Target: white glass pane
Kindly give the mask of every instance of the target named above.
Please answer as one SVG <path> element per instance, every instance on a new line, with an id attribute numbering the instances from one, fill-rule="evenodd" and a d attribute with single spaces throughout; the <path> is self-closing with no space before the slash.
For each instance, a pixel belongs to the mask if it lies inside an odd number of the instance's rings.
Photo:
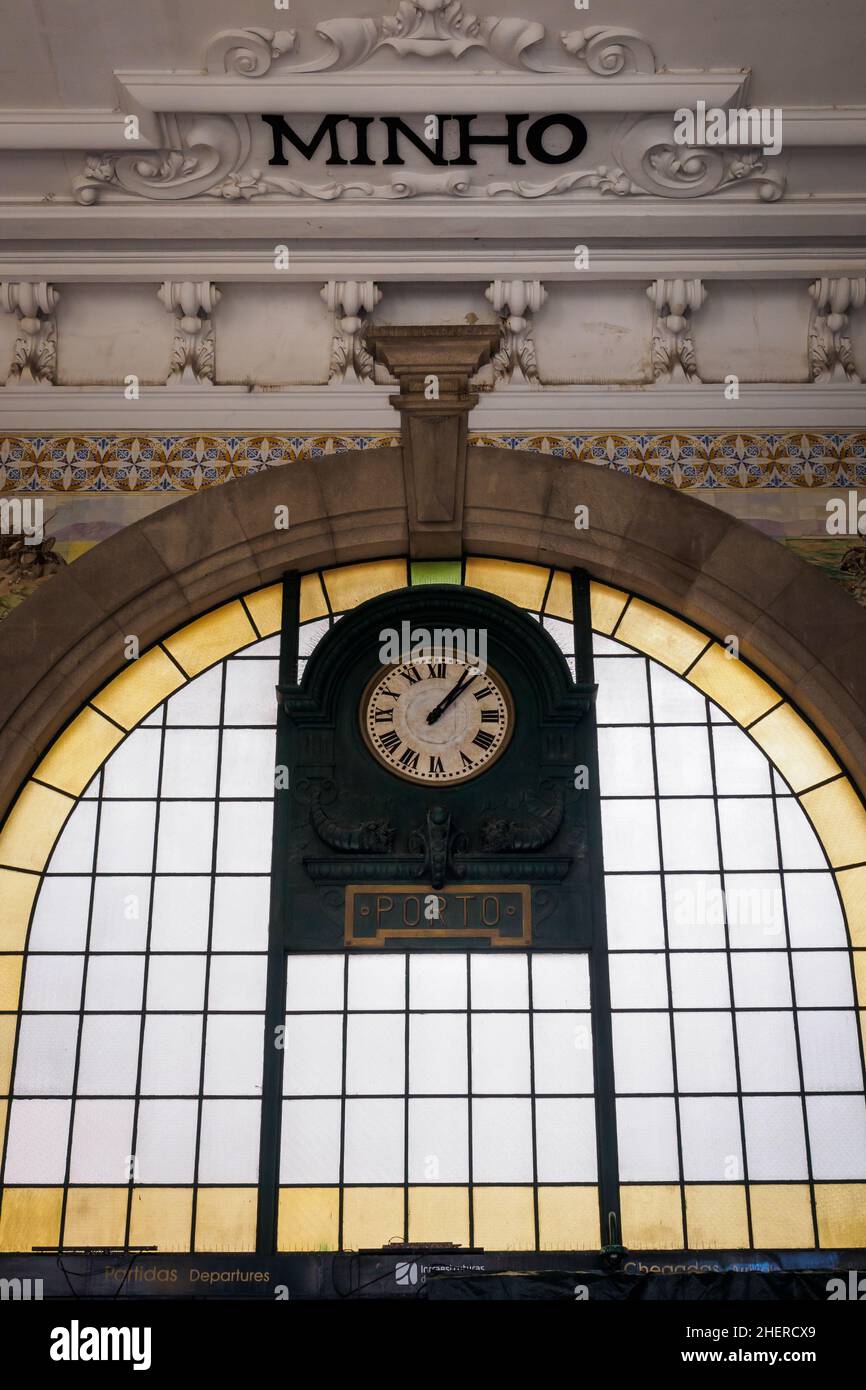
<path id="1" fill-rule="evenodd" d="M 809 1137 L 814 1179 L 819 1180 L 863 1180 L 866 1176 L 866 1105 L 862 1096 L 811 1096 L 806 1099 Z"/>
<path id="2" fill-rule="evenodd" d="M 788 912 L 789 935 L 792 946 L 848 946 L 844 919 L 835 882 L 829 873 L 803 873 L 787 873 L 784 878 Z"/>
<path id="3" fill-rule="evenodd" d="M 537 953 L 531 957 L 532 975 L 533 1005 L 535 1009 L 588 1009 L 590 1005 L 589 958 L 585 954 Z"/>
<path id="4" fill-rule="evenodd" d="M 218 735 L 215 729 L 171 729 L 166 732 L 161 793 L 164 798 L 185 797 L 211 797 L 215 796 Z"/>
<path id="5" fill-rule="evenodd" d="M 164 705 L 160 704 L 151 711 L 141 722 L 143 727 L 157 727 L 162 725 Z"/>
<path id="6" fill-rule="evenodd" d="M 674 1012 L 674 1021 L 678 1088 L 681 1093 L 717 1093 L 734 1092 L 737 1088 L 733 1041 L 732 1018 L 730 1013 L 700 1011 L 693 1013 Z"/>
<path id="7" fill-rule="evenodd" d="M 202 1017 L 193 1015 L 151 1015 L 146 1018 L 142 1061 L 141 1094 L 174 1096 L 199 1094 L 200 1085 Z"/>
<path id="8" fill-rule="evenodd" d="M 328 617 L 317 620 L 300 625 L 298 629 L 298 650 L 299 656 L 309 656 L 329 630 L 331 624 Z"/>
<path id="9" fill-rule="evenodd" d="M 288 956 L 286 1006 L 288 1010 L 343 1010 L 345 956 L 335 955 L 292 955 Z"/>
<path id="10" fill-rule="evenodd" d="M 71 1106 L 70 1100 L 15 1100 L 10 1105 L 5 1171 L 6 1183 L 30 1186 L 36 1184 L 63 1184 L 65 1176 L 69 1122 Z"/>
<path id="11" fill-rule="evenodd" d="M 238 950 L 267 950 L 270 891 L 270 878 L 264 875 L 260 877 L 248 876 L 240 878 L 216 878 L 214 885 L 214 901 L 211 945 L 214 952 Z"/>
<path id="12" fill-rule="evenodd" d="M 144 968 L 144 956 L 125 954 L 121 955 L 93 955 L 88 960 L 85 994 L 85 1010 L 95 1012 L 110 1012 L 141 1009 Z"/>
<path id="13" fill-rule="evenodd" d="M 466 1007 L 468 970 L 466 956 L 458 953 L 425 953 L 410 954 L 410 1008 L 415 1009 L 462 1009 Z"/>
<path id="14" fill-rule="evenodd" d="M 669 946 L 674 949 L 708 950 L 725 946 L 725 899 L 720 875 L 715 874 L 665 875 Z"/>
<path id="15" fill-rule="evenodd" d="M 656 1093 L 673 1092 L 670 1026 L 669 1017 L 666 1013 L 642 1013 L 614 1014 L 612 1021 L 615 1078 L 617 1093 Z"/>
<path id="16" fill-rule="evenodd" d="M 509 1094 L 529 1092 L 530 1088 L 530 1067 L 528 1014 L 473 1014 L 471 1046 L 473 1092 Z"/>
<path id="17" fill-rule="evenodd" d="M 402 1183 L 404 1176 L 404 1101 L 391 1099 L 348 1099 L 345 1105 L 344 1178 L 346 1183 Z"/>
<path id="18" fill-rule="evenodd" d="M 654 662 L 650 662 L 651 682 L 653 705 L 653 715 L 655 723 L 706 723 L 706 704 L 704 696 L 681 677 Z"/>
<path id="19" fill-rule="evenodd" d="M 575 645 L 574 628 L 573 623 L 546 616 L 543 620 L 543 627 L 548 631 L 562 652 L 567 655 L 574 655 Z"/>
<path id="20" fill-rule="evenodd" d="M 863 1076 L 857 1027 L 857 1016 L 854 1011 L 800 1011 L 798 1015 L 805 1091 L 861 1091 L 863 1087 Z"/>
<path id="21" fill-rule="evenodd" d="M 220 801 L 217 872 L 221 874 L 245 873 L 262 874 L 270 873 L 273 811 L 273 801 Z"/>
<path id="22" fill-rule="evenodd" d="M 542 1099 L 536 1102 L 535 1116 L 538 1181 L 543 1182 L 595 1182 L 597 1177 L 597 1159 L 594 1108 L 593 1100 L 577 1099 Z"/>
<path id="23" fill-rule="evenodd" d="M 723 952 L 674 952 L 670 959 L 672 1001 L 674 1008 L 681 1009 L 725 1007 L 730 1004 L 730 994 L 727 959 Z"/>
<path id="24" fill-rule="evenodd" d="M 851 959 L 848 951 L 813 951 L 792 952 L 796 1002 L 799 1007 L 853 1007 L 854 1002 L 851 973 Z"/>
<path id="25" fill-rule="evenodd" d="M 713 800 L 709 799 L 674 800 L 663 800 L 659 803 L 665 868 L 670 871 L 694 870 L 709 871 L 719 868 L 717 832 Z"/>
<path id="26" fill-rule="evenodd" d="M 352 956 L 349 960 L 348 989 L 348 1010 L 373 1010 L 406 1009 L 406 959 L 404 955 L 390 954 L 379 958 Z"/>
<path id="27" fill-rule="evenodd" d="M 150 907 L 150 878 L 130 875 L 95 878 L 90 941 L 90 949 L 96 951 L 135 952 L 144 950 L 147 942 L 148 915 Z"/>
<path id="28" fill-rule="evenodd" d="M 412 1014 L 410 1021 L 410 1056 L 409 1063 L 410 1091 L 417 1094 L 462 1093 L 467 1092 L 467 1018 L 465 1014 Z"/>
<path id="29" fill-rule="evenodd" d="M 70 1183 L 96 1183 L 122 1186 L 129 1181 L 134 1111 L 135 1105 L 132 1099 L 78 1100 L 74 1110 L 70 1174 Z"/>
<path id="30" fill-rule="evenodd" d="M 778 852 L 772 801 L 768 798 L 721 798 L 718 802 L 723 862 L 725 869 L 747 871 L 776 868 L 778 864 Z"/>
<path id="31" fill-rule="evenodd" d="M 208 1022 L 205 1055 L 204 1090 L 206 1094 L 237 1095 L 260 1095 L 262 1090 L 262 1072 L 264 1033 L 264 1024 L 261 1016 L 229 1015 L 212 1015 Z"/>
<path id="32" fill-rule="evenodd" d="M 258 1179 L 260 1120 L 261 1102 L 246 1100 L 206 1100 L 202 1105 L 198 1180 L 204 1183 L 256 1183 Z"/>
<path id="33" fill-rule="evenodd" d="M 153 861 L 153 843 L 156 803 L 143 801 L 120 802 L 115 801 L 103 803 L 100 820 L 97 870 L 101 873 L 135 873 L 150 872 Z"/>
<path id="34" fill-rule="evenodd" d="M 270 657 L 275 658 L 279 657 L 280 635 L 276 634 L 255 642 L 234 654 L 234 659 L 240 659 Z"/>
<path id="35" fill-rule="evenodd" d="M 275 736 L 272 730 L 258 729 L 226 729 L 223 735 L 220 782 L 220 793 L 222 797 L 255 797 L 267 799 L 273 796 L 275 781 Z"/>
<path id="36" fill-rule="evenodd" d="M 126 797 L 154 798 L 157 794 L 161 732 L 156 729 L 138 729 L 130 734 L 111 754 L 104 767 L 103 796 L 107 798 Z"/>
<path id="37" fill-rule="evenodd" d="M 167 725 L 187 725 L 195 727 L 218 724 L 220 719 L 220 702 L 222 679 L 222 666 L 218 665 L 195 678 L 168 699 L 167 704 Z"/>
<path id="38" fill-rule="evenodd" d="M 710 720 L 715 724 L 728 724 L 732 723 L 730 716 L 710 701 L 709 703 L 710 711 Z"/>
<path id="39" fill-rule="evenodd" d="M 640 656 L 627 648 L 623 644 L 597 633 L 593 633 L 592 640 L 593 654 L 597 656 L 622 656 L 629 655 L 638 660 L 643 660 Z"/>
<path id="40" fill-rule="evenodd" d="M 96 804 L 80 801 L 72 811 L 59 837 L 48 863 L 46 871 L 48 875 L 80 872 L 91 873 L 93 866 L 93 855 L 96 818 Z"/>
<path id="41" fill-rule="evenodd" d="M 168 956 L 152 955 L 149 963 L 146 1006 L 148 1010 L 200 1010 L 204 1006 L 206 958 L 202 955 L 185 955 L 173 954 Z"/>
<path id="42" fill-rule="evenodd" d="M 742 1181 L 743 1173 L 739 1107 L 736 1097 L 717 1097 L 699 1098 L 683 1097 L 680 1101 L 680 1115 L 683 1155 L 683 1174 L 686 1182 Z"/>
<path id="43" fill-rule="evenodd" d="M 770 771 L 771 765 L 763 752 L 742 730 L 732 725 L 714 727 L 713 734 L 715 757 L 716 789 L 720 795 L 767 794 L 770 790 Z"/>
<path id="44" fill-rule="evenodd" d="M 211 892 L 211 876 L 187 877 L 178 875 L 158 877 L 154 880 L 153 901 L 153 913 L 150 944 L 154 951 L 206 950 L 208 939 L 208 922 Z"/>
<path id="45" fill-rule="evenodd" d="M 341 1104 L 339 1100 L 285 1101 L 282 1112 L 280 1182 L 292 1184 L 315 1184 L 336 1183 L 340 1176 Z"/>
<path id="46" fill-rule="evenodd" d="M 675 1106 L 672 1098 L 661 1097 L 644 1099 L 619 1098 L 616 1102 L 619 1168 L 620 1179 L 625 1182 L 677 1182 L 679 1175 Z"/>
<path id="47" fill-rule="evenodd" d="M 493 1098 L 473 1100 L 472 1114 L 473 1176 L 476 1182 L 531 1182 L 533 1177 L 531 1121 L 531 1108 L 529 1099 Z"/>
<path id="48" fill-rule="evenodd" d="M 265 956 L 226 955 L 212 957 L 208 985 L 208 1009 L 213 1010 L 264 1010 L 266 986 L 267 960 Z"/>
<path id="49" fill-rule="evenodd" d="M 792 795 L 792 789 L 774 766 L 771 773 L 773 786 L 778 797 L 779 796 Z"/>
<path id="50" fill-rule="evenodd" d="M 591 1094 L 594 1088 L 591 1019 L 589 1013 L 534 1013 L 533 1020 L 534 1089 L 538 1093 L 577 1093 Z M 473 1088 L 476 1080 L 473 1073 Z"/>
<path id="51" fill-rule="evenodd" d="M 228 725 L 275 725 L 277 709 L 276 687 L 278 682 L 278 661 L 271 660 L 251 662 L 247 661 L 229 660 L 226 667 L 225 713 L 224 722 Z"/>
<path id="52" fill-rule="evenodd" d="M 616 801 L 602 800 L 601 805 L 604 865 L 607 870 L 653 871 L 659 868 L 658 834 L 655 802 L 651 800 L 632 800 Z"/>
<path id="53" fill-rule="evenodd" d="M 339 1095 L 342 1087 L 343 1021 L 341 1016 L 334 1014 L 322 1015 L 295 1015 L 287 1017 L 284 1044 L 283 1092 L 287 1095 Z"/>
<path id="54" fill-rule="evenodd" d="M 828 861 L 808 819 L 795 798 L 790 797 L 777 801 L 777 810 L 782 851 L 782 865 L 788 869 L 809 869 L 826 870 Z"/>
<path id="55" fill-rule="evenodd" d="M 658 770 L 659 792 L 662 796 L 712 795 L 713 789 L 707 728 L 698 727 L 662 727 L 655 730 L 656 751 Z"/>
<path id="56" fill-rule="evenodd" d="M 601 794 L 605 796 L 629 796 L 654 795 L 655 785 L 650 732 L 647 727 L 622 726 L 598 729 L 598 746 Z"/>
<path id="57" fill-rule="evenodd" d="M 193 1182 L 198 1103 L 193 1100 L 161 1099 L 140 1101 L 135 1152 L 138 1179 L 143 1185 L 173 1183 L 188 1184 Z"/>
<path id="58" fill-rule="evenodd" d="M 71 1095 L 79 1020 L 76 1015 L 38 1015 L 22 1015 L 20 1022 L 13 1090 L 16 1095 Z"/>
<path id="59" fill-rule="evenodd" d="M 746 1146 L 750 1180 L 761 1181 L 805 1180 L 809 1177 L 805 1141 L 803 1109 L 800 1097 L 763 1096 L 759 1098 L 746 1097 L 743 1103 Z"/>
<path id="60" fill-rule="evenodd" d="M 405 1088 L 405 1016 L 400 1014 L 382 1014 L 365 1013 L 349 1015 L 347 1029 L 346 1094 L 387 1094 L 402 1093 Z"/>
<path id="61" fill-rule="evenodd" d="M 661 881 L 657 875 L 620 875 L 606 874 L 605 879 L 605 893 L 609 949 L 648 949 L 664 947 L 664 927 L 661 898 Z"/>
<path id="62" fill-rule="evenodd" d="M 26 963 L 22 1006 L 25 1011 L 76 1010 L 80 1007 L 84 959 L 82 955 L 62 955 L 40 956 L 30 955 Z"/>
<path id="63" fill-rule="evenodd" d="M 668 994 L 666 960 L 663 954 L 636 953 L 610 956 L 609 963 L 612 1008 L 619 1009 L 668 1007 Z"/>
<path id="64" fill-rule="evenodd" d="M 137 1015 L 100 1015 L 87 1015 L 82 1023 L 80 1056 L 77 1089 L 79 1095 L 101 1094 L 122 1096 L 135 1094 L 141 1027 L 141 1018 Z"/>
<path id="65" fill-rule="evenodd" d="M 473 1009 L 527 1009 L 529 1000 L 528 985 L 528 958 L 524 955 L 501 957 L 474 953 L 471 957 L 471 1000 Z"/>
<path id="66" fill-rule="evenodd" d="M 792 1001 L 788 955 L 777 952 L 732 952 L 732 969 L 735 1005 L 739 1008 L 755 1008 L 790 1007 Z"/>
<path id="67" fill-rule="evenodd" d="M 728 873 L 725 880 L 725 892 L 731 949 L 783 949 L 786 945 L 784 906 L 780 874 L 736 874 Z"/>
<path id="68" fill-rule="evenodd" d="M 788 1012 L 739 1012 L 736 1018 L 741 1085 L 744 1092 L 771 1092 L 800 1090 L 800 1084 L 793 1016 Z"/>
<path id="69" fill-rule="evenodd" d="M 157 873 L 177 872 L 182 873 L 207 872 L 212 866 L 214 807 L 212 802 L 179 801 L 161 803 L 157 859 Z"/>
<path id="70" fill-rule="evenodd" d="M 596 710 L 599 725 L 647 723 L 649 719 L 649 712 L 645 661 L 631 657 L 599 659 L 595 671 L 598 687 Z"/>
<path id="71" fill-rule="evenodd" d="M 53 877 L 44 879 L 38 891 L 31 925 L 28 945 L 31 952 L 57 950 L 83 950 L 86 942 L 91 880 L 85 877 Z"/>
<path id="72" fill-rule="evenodd" d="M 408 1161 L 410 1182 L 465 1183 L 468 1179 L 468 1105 L 465 1099 L 410 1099 L 408 1116 L 409 1136 Z"/>

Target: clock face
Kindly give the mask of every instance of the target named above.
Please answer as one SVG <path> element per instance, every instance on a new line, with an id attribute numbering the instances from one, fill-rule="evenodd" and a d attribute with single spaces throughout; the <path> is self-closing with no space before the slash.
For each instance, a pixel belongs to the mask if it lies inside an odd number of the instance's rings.
<path id="1" fill-rule="evenodd" d="M 361 703 L 360 722 L 367 745 L 376 759 L 396 775 L 420 783 L 446 785 L 466 781 L 489 767 L 505 749 L 513 732 L 514 716 L 510 692 L 500 677 L 489 667 L 482 671 L 470 662 L 434 653 L 380 669 L 368 686 Z"/>

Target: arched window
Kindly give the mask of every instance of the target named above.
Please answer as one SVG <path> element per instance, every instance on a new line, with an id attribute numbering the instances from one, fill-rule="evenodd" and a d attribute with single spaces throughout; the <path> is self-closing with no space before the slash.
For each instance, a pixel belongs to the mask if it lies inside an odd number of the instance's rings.
<path id="1" fill-rule="evenodd" d="M 281 593 L 278 585 L 234 600 L 161 641 L 95 694 L 35 767 L 0 835 L 0 1131 L 3 1147 L 2 1249 L 98 1246 L 176 1250 L 359 1249 L 396 1239 L 445 1241 L 494 1249 L 593 1249 L 610 1240 L 611 1190 L 623 1243 L 637 1249 L 851 1246 L 866 1243 L 862 1204 L 866 1151 L 862 1025 L 866 1003 L 866 812 L 835 756 L 769 682 L 703 632 L 641 599 L 597 583 L 591 590 L 610 1000 L 591 997 L 586 953 L 430 951 L 268 953 Z M 326 631 L 365 600 L 415 584 L 458 583 L 506 598 L 545 626 L 575 672 L 585 650 L 573 624 L 570 574 L 481 558 L 421 565 L 385 560 L 305 576 L 283 636 L 283 681 L 298 676 Z M 281 1055 L 277 1071 L 261 1064 L 273 1044 Z"/>

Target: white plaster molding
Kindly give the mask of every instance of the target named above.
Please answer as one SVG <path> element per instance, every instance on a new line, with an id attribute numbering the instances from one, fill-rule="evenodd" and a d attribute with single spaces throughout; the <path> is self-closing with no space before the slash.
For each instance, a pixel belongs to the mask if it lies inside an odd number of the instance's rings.
<path id="1" fill-rule="evenodd" d="M 646 291 L 654 309 L 651 357 L 654 378 L 657 383 L 669 384 L 675 382 L 700 383 L 696 365 L 691 329 L 691 315 L 701 308 L 706 298 L 706 289 L 700 279 L 664 278 L 655 281 Z"/>
<path id="2" fill-rule="evenodd" d="M 329 385 L 343 385 L 347 383 L 373 382 L 375 370 L 374 360 L 365 345 L 364 334 L 366 323 L 362 313 L 370 313 L 382 299 L 382 292 L 372 280 L 330 280 L 322 287 L 321 295 L 329 310 L 337 320 L 337 330 L 332 341 L 329 375 Z"/>
<path id="3" fill-rule="evenodd" d="M 165 280 L 157 293 L 160 300 L 167 312 L 173 315 L 175 324 L 167 385 L 176 387 L 193 383 L 212 386 L 215 373 L 215 347 L 212 314 L 220 297 L 220 291 L 209 280 L 189 281 Z"/>
<path id="4" fill-rule="evenodd" d="M 845 384 L 740 385 L 740 400 L 726 401 L 722 383 L 696 385 L 685 391 L 681 385 L 546 387 L 542 392 L 525 386 L 483 392 L 469 419 L 470 430 L 560 430 L 675 429 L 866 430 L 866 388 Z M 0 390 L 0 431 L 129 431 L 187 429 L 291 431 L 292 427 L 339 434 L 356 429 L 398 431 L 400 419 L 389 402 L 394 387 L 364 384 L 333 390 L 326 386 L 261 389 L 217 386 L 203 393 L 199 387 L 142 387 L 139 401 L 125 400 L 123 387 L 57 387 L 39 396 L 38 415 L 34 415 L 33 392 L 18 386 Z"/>
<path id="5" fill-rule="evenodd" d="M 813 303 L 809 332 L 809 361 L 812 380 L 819 383 L 838 382 L 860 383 L 861 379 L 854 357 L 850 336 L 849 310 L 862 307 L 866 301 L 866 277 L 820 278 L 809 287 Z"/>
<path id="6" fill-rule="evenodd" d="M 139 119 L 139 139 L 134 143 L 137 150 L 155 149 L 159 146 L 160 126 L 158 116 L 148 111 L 74 108 L 64 109 L 19 109 L 0 110 L 0 150 L 57 150 L 84 151 L 93 149 L 122 151 L 130 149 L 127 126 L 128 115 L 137 114 Z"/>
<path id="7" fill-rule="evenodd" d="M 34 282 L 4 281 L 0 285 L 0 308 L 16 317 L 18 322 L 18 335 L 15 342 L 6 386 L 53 386 L 56 376 L 57 343 L 55 309 L 59 296 L 57 291 L 45 281 Z"/>
<path id="8" fill-rule="evenodd" d="M 506 383 L 526 384 L 537 389 L 541 387 L 537 364 L 532 322 L 529 315 L 538 311 L 547 299 L 547 292 L 539 280 L 504 280 L 496 279 L 485 291 L 485 296 L 502 320 L 502 337 L 499 348 L 491 360 L 497 384 Z"/>

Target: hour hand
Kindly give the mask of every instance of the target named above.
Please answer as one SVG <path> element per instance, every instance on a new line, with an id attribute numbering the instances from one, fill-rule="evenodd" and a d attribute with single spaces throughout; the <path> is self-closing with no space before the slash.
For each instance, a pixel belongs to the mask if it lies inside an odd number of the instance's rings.
<path id="1" fill-rule="evenodd" d="M 478 676 L 477 670 L 471 675 L 466 670 L 456 684 L 433 709 L 429 711 L 426 717 L 426 723 L 431 724 L 436 723 L 443 713 Z"/>

